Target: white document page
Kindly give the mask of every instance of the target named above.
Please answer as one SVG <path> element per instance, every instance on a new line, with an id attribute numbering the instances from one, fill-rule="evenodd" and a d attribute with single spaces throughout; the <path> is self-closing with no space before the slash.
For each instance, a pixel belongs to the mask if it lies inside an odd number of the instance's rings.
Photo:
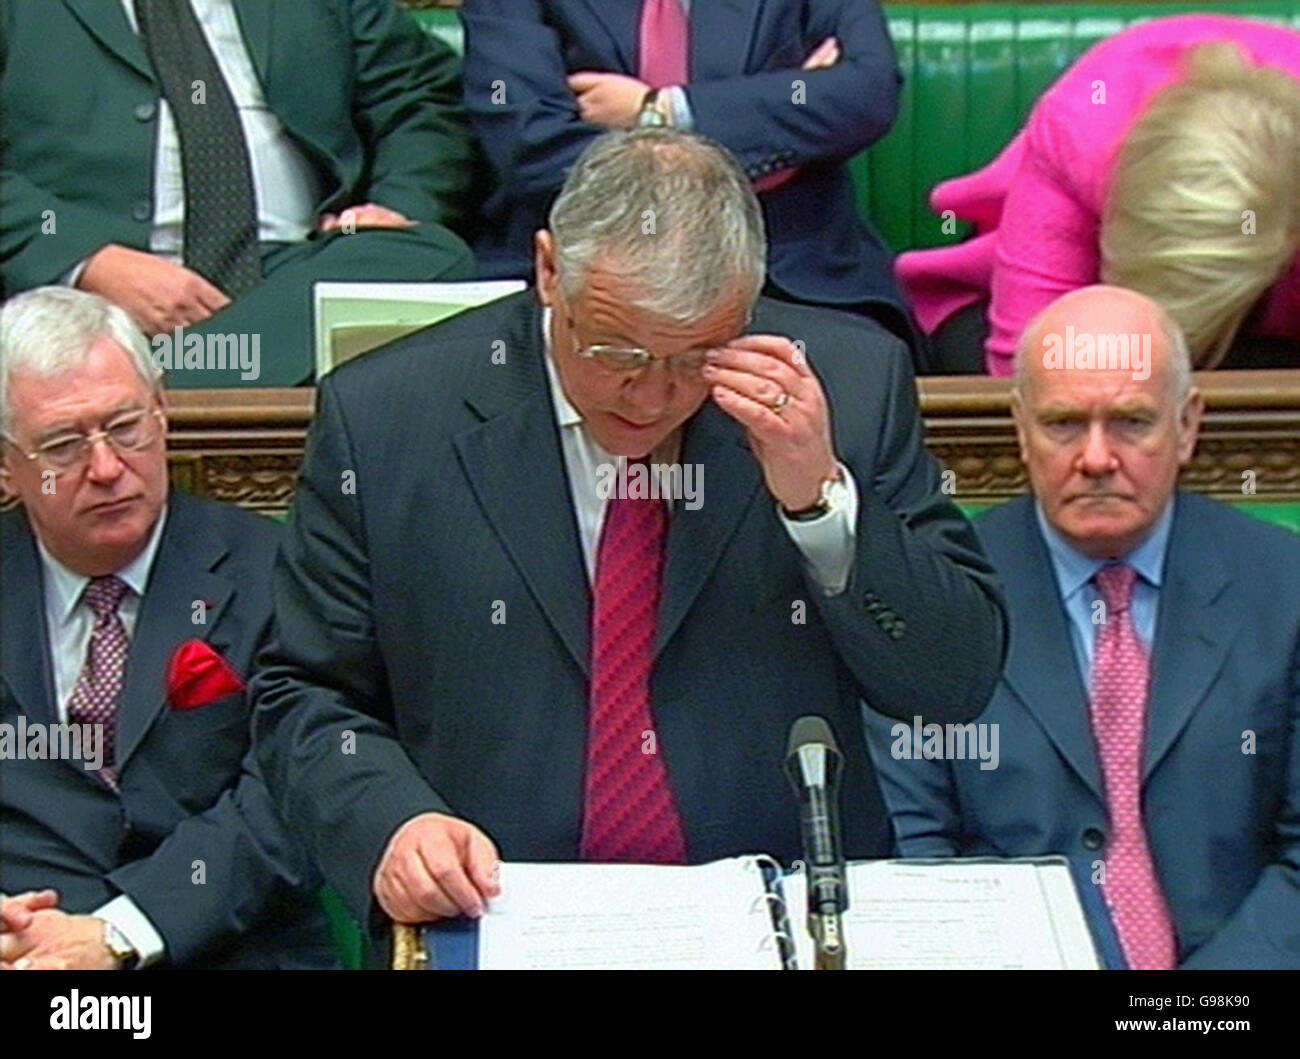
<path id="1" fill-rule="evenodd" d="M 849 909 L 843 920 L 849 969 L 1097 969 L 1101 966 L 1066 864 L 1019 861 L 995 863 L 959 859 L 940 862 L 898 861 L 859 862 L 848 865 Z M 783 878 L 781 886 L 788 905 L 799 970 L 814 968 L 813 944 L 806 925 L 806 877 L 800 873 Z"/>
<path id="2" fill-rule="evenodd" d="M 500 875 L 502 897 L 491 901 L 479 925 L 479 969 L 781 969 L 762 874 L 750 858 L 735 858 L 698 866 L 502 863 Z"/>

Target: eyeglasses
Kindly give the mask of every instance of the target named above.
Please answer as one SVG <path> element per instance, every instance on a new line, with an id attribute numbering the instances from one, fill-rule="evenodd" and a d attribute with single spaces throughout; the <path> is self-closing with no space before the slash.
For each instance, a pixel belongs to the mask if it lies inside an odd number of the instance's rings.
<path id="1" fill-rule="evenodd" d="M 157 408 L 126 413 L 99 430 L 88 434 L 72 433 L 58 436 L 44 443 L 33 452 L 25 451 L 12 437 L 6 436 L 6 440 L 28 459 L 37 462 L 42 468 L 60 474 L 65 474 L 81 467 L 87 462 L 95 442 L 102 439 L 119 455 L 140 451 L 154 443 L 162 434 L 165 421 L 162 411 Z"/>
<path id="2" fill-rule="evenodd" d="M 655 357 L 646 349 L 639 347 L 621 347 L 604 344 L 583 345 L 579 343 L 573 316 L 567 316 L 567 326 L 572 337 L 575 355 L 584 359 L 594 360 L 611 371 L 627 374 L 640 372 L 657 362 L 664 364 L 668 370 L 683 376 L 698 375 L 706 362 L 708 349 L 693 349 L 665 357 Z"/>

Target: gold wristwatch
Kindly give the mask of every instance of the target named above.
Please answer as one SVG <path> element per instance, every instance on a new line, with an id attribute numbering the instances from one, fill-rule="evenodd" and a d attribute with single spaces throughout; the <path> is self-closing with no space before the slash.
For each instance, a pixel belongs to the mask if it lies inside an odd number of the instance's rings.
<path id="1" fill-rule="evenodd" d="M 133 969 L 139 959 L 139 954 L 126 937 L 115 925 L 108 921 L 104 921 L 103 936 L 103 944 L 121 964 L 123 969 Z"/>
<path id="2" fill-rule="evenodd" d="M 786 519 L 796 522 L 804 522 L 818 519 L 845 505 L 848 494 L 848 488 L 842 469 L 837 465 L 835 473 L 822 481 L 818 500 L 812 506 L 796 511 L 790 511 L 782 506 L 781 511 Z"/>

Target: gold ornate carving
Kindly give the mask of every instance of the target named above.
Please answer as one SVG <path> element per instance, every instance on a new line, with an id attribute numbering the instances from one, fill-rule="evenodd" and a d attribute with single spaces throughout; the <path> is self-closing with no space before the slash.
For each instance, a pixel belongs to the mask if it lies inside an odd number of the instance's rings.
<path id="1" fill-rule="evenodd" d="M 392 970 L 418 970 L 429 969 L 430 956 L 422 940 L 422 934 L 418 928 L 402 924 L 393 924 L 393 949 Z"/>

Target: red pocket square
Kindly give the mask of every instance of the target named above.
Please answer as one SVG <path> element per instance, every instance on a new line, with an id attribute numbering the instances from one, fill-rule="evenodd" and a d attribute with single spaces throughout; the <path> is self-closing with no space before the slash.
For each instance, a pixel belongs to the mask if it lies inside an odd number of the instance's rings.
<path id="1" fill-rule="evenodd" d="M 180 645 L 171 658 L 167 679 L 167 695 L 172 708 L 178 710 L 189 710 L 201 707 L 244 689 L 245 683 L 223 656 L 201 640 L 189 640 Z"/>

